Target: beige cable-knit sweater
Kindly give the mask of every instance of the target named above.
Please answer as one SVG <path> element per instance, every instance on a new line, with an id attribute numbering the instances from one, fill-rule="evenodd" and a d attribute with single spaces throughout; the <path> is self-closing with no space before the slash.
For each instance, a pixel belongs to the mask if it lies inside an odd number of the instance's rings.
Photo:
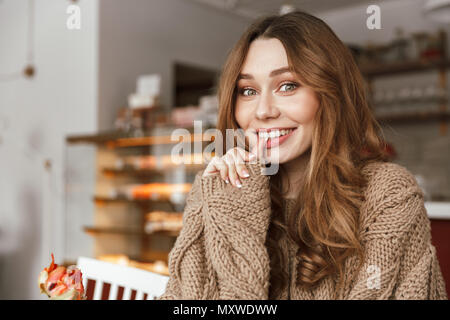
<path id="1" fill-rule="evenodd" d="M 269 177 L 260 174 L 260 167 L 257 163 L 249 165 L 250 177 L 244 180 L 240 189 L 227 184 L 218 176 L 201 177 L 202 172 L 198 173 L 188 198 L 183 217 L 183 227 L 169 256 L 169 267 L 170 277 L 165 293 L 158 299 L 268 299 L 270 275 L 269 258 L 265 242 L 271 216 L 269 188 Z M 297 287 L 295 283 L 296 244 L 285 237 L 282 242 L 283 253 L 289 257 L 290 282 L 279 299 L 447 299 L 444 283 L 434 247 L 431 243 L 430 224 L 424 205 L 423 194 L 414 177 L 408 170 L 397 164 L 385 162 L 367 164 L 362 171 L 369 181 L 364 191 L 365 200 L 360 210 L 360 232 L 366 259 L 362 268 L 353 281 L 345 279 L 345 286 L 340 292 L 336 292 L 336 282 L 331 277 L 325 279 L 316 287 L 309 290 Z M 346 277 L 354 274 L 356 265 L 354 257 L 349 257 L 345 264 Z M 292 208 L 292 203 L 288 202 L 287 209 Z"/>

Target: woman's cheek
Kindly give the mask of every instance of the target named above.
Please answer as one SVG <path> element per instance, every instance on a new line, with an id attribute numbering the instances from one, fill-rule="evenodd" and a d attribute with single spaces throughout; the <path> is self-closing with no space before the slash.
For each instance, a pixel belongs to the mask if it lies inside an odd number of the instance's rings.
<path id="1" fill-rule="evenodd" d="M 304 120 L 309 122 L 313 120 L 319 106 L 319 102 L 317 98 L 315 93 L 311 90 L 304 94 L 302 98 L 302 104 L 305 108 L 299 108 L 299 113 L 302 113 L 298 116 L 300 116 L 305 119 Z"/>
<path id="2" fill-rule="evenodd" d="M 283 109 L 284 113 L 291 119 L 300 124 L 304 124 L 313 121 L 313 120 L 318 108 L 318 102 L 310 99 L 297 99 L 285 105 Z"/>
<path id="3" fill-rule="evenodd" d="M 248 128 L 250 119 L 250 115 L 248 111 L 240 104 L 238 104 L 236 105 L 235 114 L 235 118 L 240 128 L 244 129 L 245 130 Z"/>

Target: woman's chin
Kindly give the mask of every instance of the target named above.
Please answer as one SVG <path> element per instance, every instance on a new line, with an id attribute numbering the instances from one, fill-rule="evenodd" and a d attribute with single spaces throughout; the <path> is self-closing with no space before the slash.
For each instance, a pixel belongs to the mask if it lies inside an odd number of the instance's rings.
<path id="1" fill-rule="evenodd" d="M 282 157 L 274 156 L 270 156 L 268 155 L 262 162 L 267 164 L 276 165 L 280 165 L 284 163 L 290 161 L 288 160 L 287 160 Z"/>
<path id="2" fill-rule="evenodd" d="M 269 162 L 273 164 L 282 164 L 290 161 L 295 158 L 295 155 L 291 154 L 292 153 L 288 151 L 290 150 L 283 150 L 286 148 L 279 148 L 278 150 L 274 149 L 268 149 L 267 152 L 267 157 L 266 155 L 267 162 Z"/>

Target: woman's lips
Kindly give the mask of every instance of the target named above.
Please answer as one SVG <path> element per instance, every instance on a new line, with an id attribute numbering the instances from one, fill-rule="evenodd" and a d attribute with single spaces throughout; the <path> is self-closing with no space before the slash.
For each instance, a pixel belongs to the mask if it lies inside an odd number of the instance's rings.
<path id="1" fill-rule="evenodd" d="M 285 135 L 279 137 L 273 138 L 269 138 L 266 146 L 268 149 L 274 147 L 281 145 L 284 142 L 294 133 L 296 129 L 294 129 L 289 133 Z"/>
<path id="2" fill-rule="evenodd" d="M 270 138 L 265 138 L 267 141 L 266 148 L 269 149 L 280 145 L 286 141 L 289 137 L 293 135 L 297 128 L 291 128 L 291 131 L 287 134 L 278 137 Z M 257 143 L 259 144 L 260 139 L 265 139 L 263 138 L 262 138 L 257 134 L 258 141 Z"/>

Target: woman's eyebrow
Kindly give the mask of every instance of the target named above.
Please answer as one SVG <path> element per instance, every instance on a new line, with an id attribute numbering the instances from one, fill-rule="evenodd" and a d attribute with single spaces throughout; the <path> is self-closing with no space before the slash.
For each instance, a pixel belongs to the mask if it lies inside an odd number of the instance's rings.
<path id="1" fill-rule="evenodd" d="M 281 67 L 283 68 L 276 69 L 270 72 L 269 77 L 273 77 L 287 72 L 292 72 L 291 68 L 287 67 Z M 250 74 L 246 74 L 242 73 L 238 76 L 237 80 L 244 79 L 254 79 L 254 77 Z"/>

